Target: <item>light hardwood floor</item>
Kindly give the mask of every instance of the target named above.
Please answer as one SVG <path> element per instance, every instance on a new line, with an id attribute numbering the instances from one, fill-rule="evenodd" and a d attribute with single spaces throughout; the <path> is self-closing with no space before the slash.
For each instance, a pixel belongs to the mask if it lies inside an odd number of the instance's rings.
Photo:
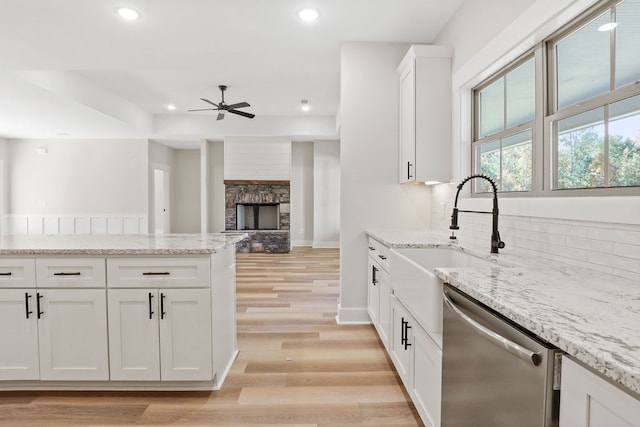
<path id="1" fill-rule="evenodd" d="M 237 254 L 237 273 L 238 341 L 240 353 L 221 391 L 215 392 L 0 392 L 0 426 L 153 425 L 196 426 L 230 425 L 237 426 L 275 425 L 284 426 L 418 426 L 422 425 L 378 339 L 373 327 L 366 325 L 338 326 L 335 320 L 338 295 L 339 251 L 330 249 L 296 248 L 291 254 L 275 255 L 253 254 Z"/>

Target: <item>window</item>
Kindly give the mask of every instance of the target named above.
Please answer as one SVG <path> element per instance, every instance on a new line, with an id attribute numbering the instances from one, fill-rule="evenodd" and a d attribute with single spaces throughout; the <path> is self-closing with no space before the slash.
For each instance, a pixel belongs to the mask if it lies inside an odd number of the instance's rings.
<path id="1" fill-rule="evenodd" d="M 533 51 L 473 89 L 474 115 L 472 153 L 473 171 L 491 176 L 497 182 L 499 191 L 530 195 L 612 195 L 637 194 L 640 186 L 640 53 L 640 0 L 608 0 L 601 3 L 535 47 Z M 473 190 L 477 193 L 489 192 L 490 187 L 478 179 Z"/>
<path id="2" fill-rule="evenodd" d="M 495 180 L 499 190 L 505 192 L 532 191 L 533 141 L 533 128 L 535 116 L 535 78 L 534 57 L 529 56 L 493 81 L 475 91 L 476 105 L 476 125 L 474 148 L 475 170 L 489 176 Z M 476 181 L 476 192 L 487 192 L 491 189 L 486 181 Z"/>

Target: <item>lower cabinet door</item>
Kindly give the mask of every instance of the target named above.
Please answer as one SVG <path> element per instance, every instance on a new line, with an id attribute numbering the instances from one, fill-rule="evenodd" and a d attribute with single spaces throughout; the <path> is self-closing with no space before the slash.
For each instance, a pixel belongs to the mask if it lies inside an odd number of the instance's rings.
<path id="1" fill-rule="evenodd" d="M 374 325 L 378 325 L 378 321 L 380 306 L 380 294 L 379 279 L 381 270 L 378 264 L 369 257 L 368 266 L 368 313 L 371 321 Z"/>
<path id="2" fill-rule="evenodd" d="M 414 347 L 412 377 L 412 382 L 413 386 L 411 390 L 412 399 L 426 427 L 433 427 L 440 426 L 441 400 L 442 356 L 442 351 L 421 327 L 416 326 L 413 331 Z"/>
<path id="3" fill-rule="evenodd" d="M 562 361 L 560 409 L 560 427 L 640 427 L 640 401 L 565 356 Z"/>
<path id="4" fill-rule="evenodd" d="M 0 291 L 0 340 L 0 380 L 38 380 L 40 376 L 39 372 L 37 316 L 35 307 L 36 289 L 5 289 Z"/>
<path id="5" fill-rule="evenodd" d="M 109 316 L 109 338 L 110 376 L 111 380 L 134 380 L 138 381 L 151 380 L 160 380 L 159 309 L 159 293 L 157 289 L 109 289 L 108 294 Z"/>
<path id="6" fill-rule="evenodd" d="M 210 289 L 172 289 L 159 291 L 161 380 L 213 380 L 212 355 L 212 341 L 211 298 Z"/>
<path id="7" fill-rule="evenodd" d="M 379 304 L 380 308 L 379 310 L 378 327 L 377 329 L 384 346 L 389 352 L 389 342 L 391 323 L 391 297 L 390 276 L 386 271 L 382 270 L 380 271 L 379 290 Z"/>
<path id="8" fill-rule="evenodd" d="M 390 342 L 390 348 L 391 358 L 398 373 L 408 391 L 411 389 L 409 374 L 413 341 L 412 332 L 412 319 L 406 310 L 396 298 L 392 297 L 391 309 L 392 329 L 392 334 Z"/>
<path id="9" fill-rule="evenodd" d="M 45 380 L 109 380 L 107 334 L 106 289 L 39 289 L 36 298 L 39 302 L 40 311 L 38 323 L 38 331 L 40 347 L 40 379 Z"/>

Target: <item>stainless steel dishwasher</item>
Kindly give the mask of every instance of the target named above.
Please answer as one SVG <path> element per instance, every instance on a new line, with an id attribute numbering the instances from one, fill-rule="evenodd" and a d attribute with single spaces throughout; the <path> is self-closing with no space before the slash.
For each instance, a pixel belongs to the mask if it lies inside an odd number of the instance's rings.
<path id="1" fill-rule="evenodd" d="M 560 393 L 559 386 L 561 352 L 479 302 L 445 283 L 444 290 L 442 386 L 442 427 L 558 427 Z"/>

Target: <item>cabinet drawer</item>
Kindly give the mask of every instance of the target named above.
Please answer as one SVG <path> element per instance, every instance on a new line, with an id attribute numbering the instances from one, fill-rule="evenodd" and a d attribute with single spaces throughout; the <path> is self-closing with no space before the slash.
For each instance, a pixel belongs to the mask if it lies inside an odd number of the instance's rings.
<path id="1" fill-rule="evenodd" d="M 194 258 L 178 258 L 172 257 L 163 258 L 159 257 L 147 258 L 128 257 L 126 258 L 107 258 L 107 278 L 108 286 L 113 288 L 134 287 L 210 287 L 210 257 Z"/>
<path id="2" fill-rule="evenodd" d="M 389 248 L 373 238 L 369 237 L 368 240 L 368 254 L 381 264 L 379 265 L 388 272 L 389 270 L 389 262 L 390 250 Z"/>
<path id="3" fill-rule="evenodd" d="M 30 258 L 2 258 L 0 261 L 0 288 L 35 287 L 36 283 L 35 266 L 35 260 Z"/>
<path id="4" fill-rule="evenodd" d="M 50 258 L 36 258 L 36 279 L 38 287 L 56 287 L 60 288 L 69 287 L 104 287 L 106 283 L 105 259 L 101 257 L 54 257 Z"/>

